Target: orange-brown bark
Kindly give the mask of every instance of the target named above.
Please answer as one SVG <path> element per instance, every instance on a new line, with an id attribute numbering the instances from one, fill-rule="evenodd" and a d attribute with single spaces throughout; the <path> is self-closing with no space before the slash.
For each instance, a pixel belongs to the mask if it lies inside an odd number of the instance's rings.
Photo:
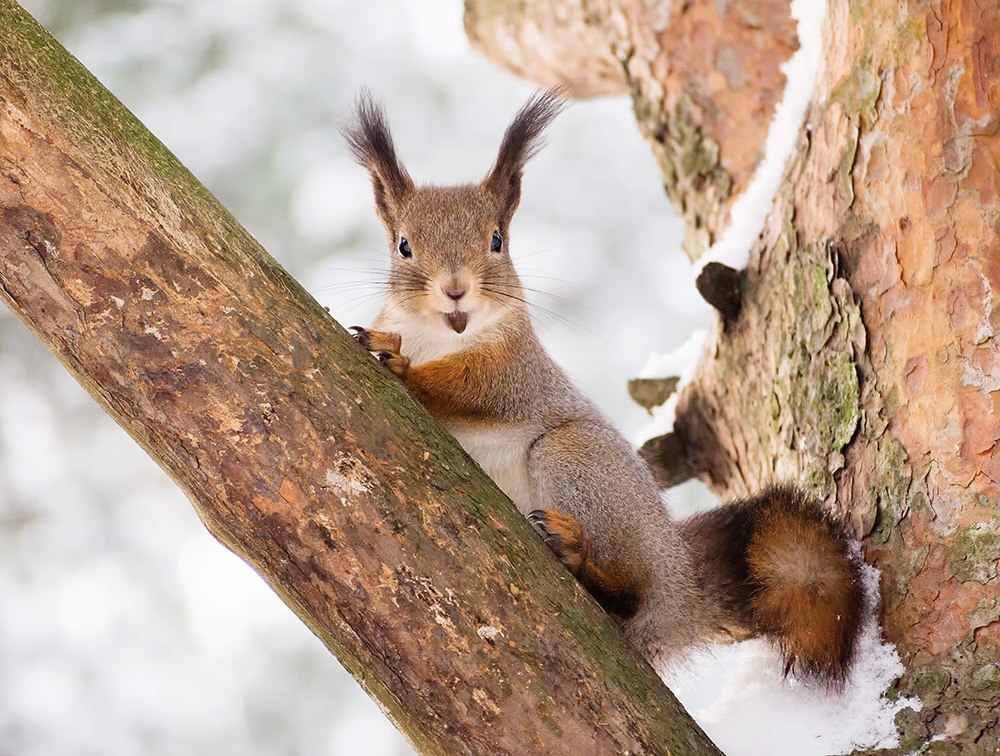
<path id="1" fill-rule="evenodd" d="M 939 736 L 967 752 L 992 753 L 1000 747 L 1000 350 L 996 334 L 1000 319 L 1000 12 L 995 4 L 960 0 L 900 4 L 893 0 L 831 0 L 824 28 L 825 63 L 781 191 L 747 268 L 739 316 L 717 331 L 696 378 L 680 399 L 675 433 L 660 448 L 682 449 L 686 458 L 673 471 L 695 470 L 723 496 L 747 494 L 776 479 L 803 480 L 852 522 L 870 560 L 882 570 L 884 632 L 899 646 L 907 671 L 898 688 L 921 698 L 923 710 L 900 715 L 904 752 Z M 647 91 L 682 92 L 675 97 L 704 97 L 724 114 L 732 88 L 713 93 L 711 68 L 676 56 L 671 67 L 657 65 L 670 50 L 718 50 L 723 40 L 746 36 L 748 49 L 759 42 L 758 31 L 742 28 L 731 14 L 737 3 L 705 3 L 725 10 L 723 26 L 691 26 L 669 12 L 634 17 L 629 39 L 660 39 L 663 45 L 635 46 L 627 68 L 641 126 L 654 134 L 663 111 L 644 107 Z M 769 102 L 775 81 L 769 70 L 741 65 L 743 101 Z M 595 29 L 601 13 L 613 39 L 621 39 L 622 5 L 588 6 Z M 711 131 L 721 166 L 746 165 L 746 150 Z M 708 196 L 695 202 L 714 202 L 718 183 L 690 187 Z M 725 215 L 708 213 L 705 224 L 717 234 Z M 771 43 L 778 59 L 790 48 L 777 33 Z M 712 13 L 696 2 L 683 4 L 692 13 Z M 701 118 L 701 138 L 708 138 L 711 119 Z"/>

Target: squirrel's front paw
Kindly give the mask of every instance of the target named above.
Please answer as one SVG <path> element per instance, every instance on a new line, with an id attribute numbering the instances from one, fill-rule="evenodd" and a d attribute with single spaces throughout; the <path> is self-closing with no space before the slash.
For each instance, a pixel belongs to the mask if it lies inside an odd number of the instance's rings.
<path id="1" fill-rule="evenodd" d="M 396 375 L 403 378 L 408 370 L 410 363 L 409 359 L 399 353 L 401 348 L 401 336 L 397 333 L 374 331 L 358 326 L 353 326 L 349 329 L 356 341 Z"/>
<path id="2" fill-rule="evenodd" d="M 588 558 L 590 546 L 589 538 L 580 524 L 572 515 L 552 509 L 539 509 L 528 513 L 527 518 L 548 546 L 571 572 L 576 572 Z"/>
<path id="3" fill-rule="evenodd" d="M 397 353 L 389 351 L 379 351 L 374 354 L 380 362 L 396 375 L 401 378 L 405 377 L 410 365 L 409 358 Z"/>
<path id="4" fill-rule="evenodd" d="M 397 333 L 374 331 L 358 326 L 353 326 L 349 329 L 356 341 L 364 348 L 373 353 L 386 352 L 399 353 L 401 349 L 401 336 Z"/>

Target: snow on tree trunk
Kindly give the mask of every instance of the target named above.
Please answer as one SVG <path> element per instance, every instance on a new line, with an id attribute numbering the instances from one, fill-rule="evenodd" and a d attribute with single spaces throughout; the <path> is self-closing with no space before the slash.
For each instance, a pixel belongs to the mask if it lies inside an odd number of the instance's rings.
<path id="1" fill-rule="evenodd" d="M 354 675 L 423 753 L 718 753 L 652 671 L 541 542 L 513 506 L 386 370 L 382 370 L 253 240 L 195 179 L 108 93 L 12 1 L 0 0 L 0 297 L 25 321 L 104 408 L 173 476 L 214 536 L 252 565 Z"/>
<path id="2" fill-rule="evenodd" d="M 882 571 L 883 626 L 907 667 L 898 692 L 918 695 L 924 708 L 900 712 L 901 753 L 937 738 L 934 752 L 994 753 L 1000 746 L 1000 351 L 996 334 L 1000 323 L 1000 12 L 995 3 L 831 0 L 823 26 L 823 67 L 763 234 L 752 246 L 739 317 L 718 326 L 696 376 L 681 395 L 670 449 L 682 448 L 687 458 L 670 469 L 692 470 L 724 497 L 746 494 L 777 478 L 802 481 L 852 522 L 870 560 Z M 618 61 L 622 75 L 615 91 L 632 92 L 639 126 L 650 139 L 668 189 L 694 233 L 687 250 L 696 258 L 725 227 L 726 213 L 758 160 L 777 91 L 776 68 L 790 53 L 787 1 L 679 0 L 652 5 L 634 0 L 558 0 L 547 7 L 466 0 L 466 27 L 476 47 L 545 85 L 568 77 L 543 51 L 567 46 L 575 24 L 585 24 L 590 56 L 574 50 L 579 67 L 569 78 L 570 91 L 593 95 L 588 82 Z"/>

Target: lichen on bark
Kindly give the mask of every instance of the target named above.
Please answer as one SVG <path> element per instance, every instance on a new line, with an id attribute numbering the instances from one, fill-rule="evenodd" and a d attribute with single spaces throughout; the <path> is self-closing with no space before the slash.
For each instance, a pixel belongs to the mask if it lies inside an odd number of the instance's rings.
<path id="1" fill-rule="evenodd" d="M 839 274 L 837 250 L 825 240 L 803 245 L 795 225 L 790 191 L 770 219 L 764 256 L 753 259 L 747 271 L 743 309 L 737 323 L 715 329 L 716 346 L 702 363 L 691 388 L 681 397 L 675 426 L 692 458 L 711 461 L 709 468 L 695 468 L 726 485 L 732 495 L 748 495 L 766 483 L 793 480 L 805 483 L 815 494 L 826 498 L 834 488 L 834 476 L 844 465 L 844 453 L 861 421 L 858 358 L 864 352 L 865 336 L 858 307 L 846 280 Z M 740 374 L 740 382 L 721 381 L 719 377 Z M 784 325 L 780 330 L 770 326 L 778 321 Z"/>
<path id="2" fill-rule="evenodd" d="M 690 116 L 690 102 L 682 97 L 673 112 L 664 114 L 662 101 L 656 100 L 637 84 L 633 90 L 633 101 L 637 121 L 642 132 L 648 141 L 661 172 L 665 192 L 672 201 L 685 225 L 684 249 L 692 261 L 696 260 L 715 242 L 715 230 L 722 226 L 727 201 L 732 193 L 733 183 L 732 177 L 721 164 L 719 146 L 706 136 Z"/>

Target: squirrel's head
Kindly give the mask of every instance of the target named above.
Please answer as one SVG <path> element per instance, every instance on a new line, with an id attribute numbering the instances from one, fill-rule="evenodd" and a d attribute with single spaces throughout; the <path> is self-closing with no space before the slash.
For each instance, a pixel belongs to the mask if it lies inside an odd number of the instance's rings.
<path id="1" fill-rule="evenodd" d="M 479 183 L 446 187 L 416 186 L 396 154 L 384 112 L 368 93 L 363 91 L 357 102 L 354 120 L 343 132 L 357 161 L 370 171 L 376 208 L 386 230 L 392 259 L 389 280 L 390 304 L 426 321 L 429 326 L 458 333 L 478 331 L 499 320 L 505 312 L 523 309 L 524 294 L 508 253 L 508 228 L 520 200 L 521 178 L 525 162 L 540 149 L 543 130 L 564 107 L 564 100 L 554 91 L 536 93 L 522 106 L 506 130 L 493 166 Z"/>

